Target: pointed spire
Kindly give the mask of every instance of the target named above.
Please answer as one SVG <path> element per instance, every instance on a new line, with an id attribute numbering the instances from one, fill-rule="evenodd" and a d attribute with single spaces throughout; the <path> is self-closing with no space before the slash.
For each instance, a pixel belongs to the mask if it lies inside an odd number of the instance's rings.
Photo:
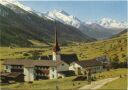
<path id="1" fill-rule="evenodd" d="M 53 51 L 56 52 L 60 51 L 60 48 L 58 43 L 58 38 L 57 38 L 57 30 L 55 25 L 55 44 L 53 48 Z M 55 24 L 56 25 L 56 24 Z"/>

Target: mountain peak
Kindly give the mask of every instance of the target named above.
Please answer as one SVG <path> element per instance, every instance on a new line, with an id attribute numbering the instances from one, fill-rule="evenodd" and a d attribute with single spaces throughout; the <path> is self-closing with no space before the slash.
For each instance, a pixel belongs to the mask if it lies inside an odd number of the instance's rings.
<path id="1" fill-rule="evenodd" d="M 103 18 L 98 21 L 97 22 L 101 25 L 108 28 L 127 28 L 128 24 L 127 26 L 127 22 L 123 22 L 119 21 L 109 18 Z"/>
<path id="2" fill-rule="evenodd" d="M 20 2 L 16 0 L 0 0 L 0 4 L 5 5 L 5 6 L 9 4 L 11 5 L 15 5 L 25 10 L 25 11 L 32 12 L 33 10 L 31 8 L 24 5 Z"/>
<path id="3" fill-rule="evenodd" d="M 46 17 L 52 19 L 56 20 L 69 25 L 73 26 L 78 28 L 79 27 L 81 22 L 80 21 L 79 19 L 74 16 L 68 14 L 66 11 L 62 10 L 56 10 L 56 9 L 52 11 L 49 11 L 46 13 L 45 14 Z"/>
<path id="4" fill-rule="evenodd" d="M 69 15 L 66 11 L 62 10 L 55 9 L 52 11 L 51 12 L 55 13 L 59 13 L 69 16 Z"/>

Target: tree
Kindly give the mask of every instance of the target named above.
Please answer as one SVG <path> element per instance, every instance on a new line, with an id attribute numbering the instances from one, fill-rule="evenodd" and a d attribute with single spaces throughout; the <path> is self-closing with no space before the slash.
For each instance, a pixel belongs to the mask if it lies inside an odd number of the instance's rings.
<path id="1" fill-rule="evenodd" d="M 112 59 L 111 64 L 112 68 L 116 68 L 114 69 L 119 68 L 119 58 L 115 53 L 113 60 Z"/>

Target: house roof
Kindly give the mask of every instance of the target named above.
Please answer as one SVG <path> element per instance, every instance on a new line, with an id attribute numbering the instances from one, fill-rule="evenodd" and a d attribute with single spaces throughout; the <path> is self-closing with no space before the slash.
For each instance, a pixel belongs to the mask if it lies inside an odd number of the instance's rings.
<path id="1" fill-rule="evenodd" d="M 10 72 L 0 72 L 0 76 L 7 76 L 9 73 Z"/>
<path id="2" fill-rule="evenodd" d="M 106 62 L 109 62 L 109 58 L 108 60 L 107 56 L 103 55 L 104 56 L 97 57 L 96 60 L 99 61 L 104 62 L 102 63 Z"/>
<path id="3" fill-rule="evenodd" d="M 7 77 L 11 77 L 14 78 L 19 76 L 20 75 L 24 75 L 22 73 L 18 72 L 12 72 L 8 74 Z"/>
<path id="4" fill-rule="evenodd" d="M 9 77 L 14 78 L 19 76 L 20 75 L 24 75 L 22 73 L 18 72 L 1 72 L 0 75 L 1 76 Z"/>
<path id="5" fill-rule="evenodd" d="M 71 76 L 75 75 L 75 72 L 71 70 L 66 70 L 68 71 L 59 71 L 58 73 L 63 75 L 66 76 Z"/>
<path id="6" fill-rule="evenodd" d="M 6 65 L 22 65 L 26 67 L 33 67 L 37 65 L 38 66 L 56 66 L 56 64 L 60 63 L 60 61 L 55 64 L 55 63 L 52 59 L 52 55 L 48 55 L 50 56 L 41 56 L 41 60 L 37 60 L 25 59 L 17 59 L 19 60 L 13 59 L 9 60 L 5 60 L 3 64 Z M 78 58 L 76 54 L 61 54 L 61 61 L 65 62 L 65 63 L 69 64 L 75 61 L 78 61 Z"/>
<path id="7" fill-rule="evenodd" d="M 5 60 L 3 64 L 6 65 L 22 65 L 26 67 L 30 67 L 39 66 L 56 66 L 56 63 L 54 61 L 50 60 L 30 60 L 26 59 L 23 59 L 19 60 Z"/>
<path id="8" fill-rule="evenodd" d="M 48 56 L 40 56 L 40 59 L 43 60 L 52 60 L 52 58 Z"/>
<path id="9" fill-rule="evenodd" d="M 75 62 L 84 68 L 96 66 L 101 66 L 103 64 L 101 62 L 94 59 L 90 60 L 77 61 Z"/>

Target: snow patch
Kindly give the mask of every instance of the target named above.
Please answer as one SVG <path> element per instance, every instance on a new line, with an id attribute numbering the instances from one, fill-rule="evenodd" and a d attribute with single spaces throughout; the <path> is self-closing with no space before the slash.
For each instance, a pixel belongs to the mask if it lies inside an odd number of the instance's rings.
<path id="1" fill-rule="evenodd" d="M 0 0 L 0 4 L 5 5 L 5 6 L 9 4 L 12 4 L 17 6 L 25 10 L 25 11 L 32 12 L 33 10 L 31 8 L 24 5 L 18 1 L 16 0 Z"/>
<path id="2" fill-rule="evenodd" d="M 96 22 L 102 26 L 106 27 L 107 28 L 128 28 L 128 23 L 124 21 L 121 22 L 121 21 L 114 20 L 110 18 L 103 18 L 100 20 Z"/>
<path id="3" fill-rule="evenodd" d="M 78 19 L 74 16 L 70 15 L 66 12 L 62 10 L 55 10 L 47 12 L 45 14 L 46 17 L 53 20 L 53 19 L 61 22 L 65 24 L 67 24 L 73 26 L 77 28 L 79 28 L 79 27 L 81 23 L 79 19 Z"/>

